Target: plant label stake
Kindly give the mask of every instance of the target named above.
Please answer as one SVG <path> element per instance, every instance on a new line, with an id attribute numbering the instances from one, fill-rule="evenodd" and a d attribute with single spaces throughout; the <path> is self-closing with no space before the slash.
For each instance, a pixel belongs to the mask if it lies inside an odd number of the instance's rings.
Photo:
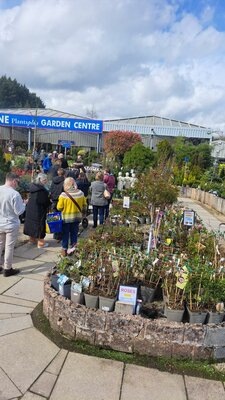
<path id="1" fill-rule="evenodd" d="M 148 242 L 147 251 L 147 255 L 149 255 L 152 247 L 152 242 L 153 236 L 154 224 L 152 224 L 150 225 L 149 234 Z"/>

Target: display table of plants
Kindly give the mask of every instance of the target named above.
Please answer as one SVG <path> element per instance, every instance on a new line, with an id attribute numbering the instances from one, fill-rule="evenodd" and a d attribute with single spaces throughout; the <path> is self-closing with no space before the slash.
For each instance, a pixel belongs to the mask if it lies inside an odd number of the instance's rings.
<path id="1" fill-rule="evenodd" d="M 143 316 L 161 316 L 173 321 L 196 323 L 219 323 L 223 321 L 224 315 L 225 287 L 225 259 L 222 253 L 222 243 L 224 239 L 220 232 L 208 232 L 196 215 L 193 227 L 188 227 L 183 224 L 183 209 L 177 206 L 172 206 L 158 213 L 154 226 L 150 252 L 147 252 L 148 234 L 140 225 L 131 226 L 125 226 L 112 217 L 111 221 L 91 232 L 88 238 L 80 240 L 73 255 L 69 257 L 60 258 L 51 276 L 51 285 L 62 295 L 70 299 L 75 303 L 80 303 L 92 308 L 98 308 L 106 312 L 117 310 L 116 303 L 127 303 L 124 296 L 121 302 L 119 296 L 121 287 L 135 288 L 136 293 L 135 302 L 128 297 L 127 301 L 132 303 L 129 313 L 137 313 Z M 118 307 L 119 313 L 122 309 Z"/>

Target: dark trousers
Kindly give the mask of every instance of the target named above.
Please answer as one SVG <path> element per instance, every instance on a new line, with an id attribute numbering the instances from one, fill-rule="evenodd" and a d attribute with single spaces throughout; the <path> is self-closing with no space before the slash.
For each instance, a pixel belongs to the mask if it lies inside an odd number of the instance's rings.
<path id="1" fill-rule="evenodd" d="M 68 249 L 69 243 L 69 241 L 71 246 L 72 246 L 76 244 L 78 235 L 79 227 L 80 220 L 78 219 L 73 222 L 67 223 L 63 223 L 62 230 L 62 248 L 66 250 Z"/>
<path id="2" fill-rule="evenodd" d="M 92 226 L 97 227 L 98 219 L 98 215 L 99 217 L 99 223 L 100 225 L 103 224 L 104 220 L 105 206 L 97 206 L 93 205 L 93 221 L 94 225 Z"/>
<path id="3" fill-rule="evenodd" d="M 108 198 L 108 203 L 105 207 L 105 218 L 106 220 L 109 216 L 109 209 L 111 201 L 112 201 L 113 194 L 112 192 L 109 200 Z"/>

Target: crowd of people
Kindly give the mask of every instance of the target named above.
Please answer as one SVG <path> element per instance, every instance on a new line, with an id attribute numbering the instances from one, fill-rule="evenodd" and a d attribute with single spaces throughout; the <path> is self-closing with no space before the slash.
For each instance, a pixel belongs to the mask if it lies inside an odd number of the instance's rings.
<path id="1" fill-rule="evenodd" d="M 46 217 L 49 211 L 56 212 L 61 212 L 62 220 L 62 232 L 55 233 L 54 237 L 57 241 L 62 243 L 61 255 L 66 256 L 74 252 L 77 243 L 79 227 L 83 216 L 87 215 L 90 202 L 93 210 L 93 228 L 96 228 L 98 224 L 102 225 L 109 215 L 109 208 L 115 186 L 115 178 L 108 168 L 97 172 L 94 179 L 91 183 L 87 177 L 85 168 L 81 156 L 78 157 L 75 163 L 69 168 L 67 161 L 62 153 L 58 154 L 56 152 L 45 154 L 42 150 L 39 155 L 34 149 L 32 157 L 28 157 L 26 165 L 32 164 L 36 163 L 39 167 L 35 178 L 30 185 L 28 199 L 23 200 L 17 189 L 20 180 L 19 176 L 11 172 L 6 175 L 5 184 L 0 187 L 0 272 L 6 277 L 19 273 L 19 270 L 12 267 L 13 255 L 14 248 L 18 235 L 20 223 L 19 216 L 25 212 L 24 232 L 29 238 L 29 243 L 40 248 L 48 247 L 49 243 L 45 241 L 46 233 Z M 105 193 L 108 192 L 107 199 Z"/>

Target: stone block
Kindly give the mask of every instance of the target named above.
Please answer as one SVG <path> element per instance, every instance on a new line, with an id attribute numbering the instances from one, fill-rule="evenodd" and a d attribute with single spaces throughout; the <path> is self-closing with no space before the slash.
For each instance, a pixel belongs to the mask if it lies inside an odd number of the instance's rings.
<path id="1" fill-rule="evenodd" d="M 210 327 L 208 325 L 204 343 L 204 345 L 207 346 L 211 347 L 212 346 L 224 347 L 225 345 L 225 328 L 224 326 Z"/>
<path id="2" fill-rule="evenodd" d="M 217 360 L 222 360 L 224 359 L 225 361 L 225 347 L 215 347 L 213 350 L 213 357 Z"/>
<path id="3" fill-rule="evenodd" d="M 133 314 L 134 306 L 130 304 L 120 301 L 116 301 L 115 306 L 115 311 L 116 313 L 132 315 Z"/>
<path id="4" fill-rule="evenodd" d="M 76 324 L 69 318 L 65 318 L 65 316 L 62 320 L 62 327 L 61 325 L 62 333 L 65 335 L 73 339 L 74 339 L 75 335 L 76 328 Z"/>
<path id="5" fill-rule="evenodd" d="M 140 339 L 138 338 L 134 339 L 133 344 L 133 351 L 136 353 L 143 355 L 147 355 L 155 357 L 160 356 L 164 356 L 170 358 L 172 353 L 172 344 L 168 341 L 164 341 L 160 340 L 160 336 L 158 339 L 149 340 L 145 339 Z"/>
<path id="6" fill-rule="evenodd" d="M 187 358 L 195 360 L 205 360 L 213 357 L 213 349 L 211 348 L 205 347 L 201 345 L 197 346 L 199 345 L 189 343 L 185 342 L 187 343 L 173 343 L 172 346 L 172 357 L 187 359 Z"/>
<path id="7" fill-rule="evenodd" d="M 95 344 L 95 331 L 93 330 L 86 329 L 81 327 L 77 327 L 76 329 L 75 340 L 81 340 L 86 341 L 91 344 Z"/>
<path id="8" fill-rule="evenodd" d="M 115 313 L 110 313 L 106 314 L 106 325 L 105 329 L 111 331 L 113 335 L 115 333 L 128 336 L 129 337 L 135 337 L 139 335 L 140 335 L 144 325 L 144 320 L 143 318 L 139 316 L 135 316 L 118 314 L 114 312 Z"/>
<path id="9" fill-rule="evenodd" d="M 184 325 L 184 342 L 191 343 L 195 344 L 193 343 L 203 344 L 206 334 L 207 329 L 205 325 L 199 324 L 190 324 L 188 323 Z"/>
<path id="10" fill-rule="evenodd" d="M 99 310 L 90 309 L 88 308 L 87 310 L 85 323 L 84 326 L 89 329 L 93 330 L 97 330 L 104 331 L 106 322 L 106 314 L 103 312 Z"/>
<path id="11" fill-rule="evenodd" d="M 184 325 L 181 323 L 174 322 L 170 322 L 164 319 L 160 319 L 156 320 L 146 321 L 144 337 L 149 340 L 158 340 L 159 338 L 163 341 L 180 342 L 180 344 L 183 340 L 184 330 Z"/>
<path id="12" fill-rule="evenodd" d="M 87 309 L 85 306 L 77 304 L 72 304 L 70 310 L 70 318 L 75 322 L 77 326 L 84 326 L 85 324 Z"/>
<path id="13" fill-rule="evenodd" d="M 124 335 L 115 334 L 117 333 L 111 334 L 111 333 L 106 331 L 107 332 L 96 332 L 95 343 L 95 345 L 97 345 L 115 350 L 130 353 L 134 352 L 133 351 L 133 341 L 131 338 Z"/>

